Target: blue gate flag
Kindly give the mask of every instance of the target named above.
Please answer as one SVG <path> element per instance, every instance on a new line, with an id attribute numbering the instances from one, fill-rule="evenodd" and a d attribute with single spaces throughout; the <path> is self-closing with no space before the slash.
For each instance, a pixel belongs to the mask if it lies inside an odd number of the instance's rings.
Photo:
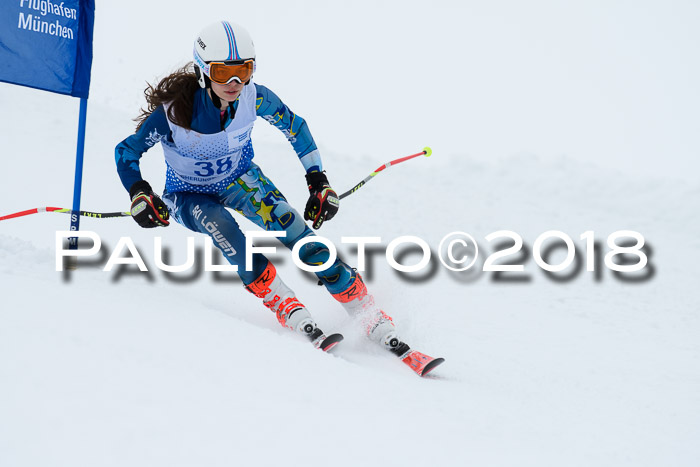
<path id="1" fill-rule="evenodd" d="M 0 80 L 11 83 L 82 98 L 88 98 L 92 60 L 92 45 L 94 21 L 95 0 L 1 0 L 0 5 Z"/>

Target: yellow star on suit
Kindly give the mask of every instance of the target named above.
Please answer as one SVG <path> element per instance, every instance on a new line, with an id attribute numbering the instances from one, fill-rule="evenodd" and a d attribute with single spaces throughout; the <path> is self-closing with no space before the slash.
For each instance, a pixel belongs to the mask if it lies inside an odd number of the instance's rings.
<path id="1" fill-rule="evenodd" d="M 271 215 L 272 210 L 274 209 L 274 205 L 266 205 L 264 201 L 261 201 L 260 208 L 255 213 L 260 216 L 266 225 L 273 222 Z"/>

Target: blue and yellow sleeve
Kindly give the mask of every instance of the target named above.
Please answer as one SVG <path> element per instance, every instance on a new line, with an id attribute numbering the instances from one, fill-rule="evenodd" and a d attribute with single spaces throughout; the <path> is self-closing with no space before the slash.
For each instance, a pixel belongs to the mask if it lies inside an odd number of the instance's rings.
<path id="1" fill-rule="evenodd" d="M 264 86 L 256 83 L 257 96 L 256 105 L 257 115 L 263 118 L 281 131 L 292 145 L 307 173 L 323 170 L 320 154 L 305 120 L 291 111 L 276 94 Z"/>
<path id="2" fill-rule="evenodd" d="M 144 122 L 136 133 L 130 136 L 118 144 L 115 149 L 115 159 L 119 176 L 124 187 L 128 191 L 133 184 L 137 181 L 142 180 L 139 163 L 140 159 L 144 153 L 168 134 L 170 130 L 163 107 L 158 107 Z"/>

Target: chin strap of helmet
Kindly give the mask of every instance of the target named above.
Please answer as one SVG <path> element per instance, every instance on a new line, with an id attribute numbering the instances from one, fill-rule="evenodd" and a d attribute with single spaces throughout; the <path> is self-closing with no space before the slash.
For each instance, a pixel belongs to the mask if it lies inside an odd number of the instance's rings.
<path id="1" fill-rule="evenodd" d="M 210 97 L 214 105 L 217 109 L 221 109 L 221 100 L 211 88 L 210 84 L 208 83 L 207 87 L 210 91 L 209 92 Z"/>
<path id="2" fill-rule="evenodd" d="M 195 65 L 195 74 L 198 80 L 202 78 L 205 83 L 204 90 L 210 90 L 209 94 L 212 101 L 216 108 L 219 109 L 221 108 L 221 101 L 219 97 L 211 90 L 211 81 L 209 77 L 205 75 L 199 67 Z"/>

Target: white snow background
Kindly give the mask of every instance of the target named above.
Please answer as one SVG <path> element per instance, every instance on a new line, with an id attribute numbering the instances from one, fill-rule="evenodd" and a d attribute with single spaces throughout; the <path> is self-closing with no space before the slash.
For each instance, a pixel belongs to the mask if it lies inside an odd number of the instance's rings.
<path id="1" fill-rule="evenodd" d="M 82 209 L 94 211 L 128 210 L 129 201 L 114 168 L 114 146 L 132 132 L 144 86 L 188 60 L 197 30 L 221 17 L 244 24 L 254 37 L 258 54 L 256 81 L 269 87 L 310 124 L 333 187 L 344 192 L 384 162 L 431 146 L 435 154 L 388 169 L 342 203 L 339 215 L 318 232 L 334 241 L 349 262 L 357 263 L 353 250 L 340 246 L 340 236 L 381 236 L 384 245 L 400 235 L 419 235 L 434 249 L 450 231 L 467 231 L 483 248 L 475 271 L 455 275 L 434 260 L 434 274 L 397 275 L 380 255 L 374 257 L 367 284 L 412 347 L 447 360 L 427 378 L 419 378 L 395 358 L 365 340 L 337 303 L 292 265 L 289 252 L 280 248 L 273 261 L 324 329 L 343 331 L 347 340 L 328 356 L 279 326 L 273 316 L 236 281 L 217 279 L 210 273 L 178 281 L 154 268 L 153 236 L 161 235 L 175 265 L 184 261 L 187 230 L 178 225 L 156 230 L 141 229 L 130 219 L 81 219 L 81 229 L 99 233 L 107 255 L 123 235 L 133 238 L 152 272 L 109 273 L 87 263 L 68 275 L 55 271 L 55 231 L 69 229 L 68 215 L 40 214 L 0 222 L 0 466 L 7 467 L 52 466 L 396 465 L 503 466 L 696 466 L 700 461 L 700 301 L 698 291 L 700 171 L 700 66 L 698 59 L 700 4 L 691 1 L 491 2 L 326 2 L 134 1 L 97 2 L 92 83 L 88 114 Z M 0 89 L 2 152 L 0 215 L 42 206 L 71 207 L 78 100 L 2 83 Z M 509 256 L 524 263 L 529 282 L 494 282 L 494 274 L 477 271 L 494 248 L 484 237 L 503 228 L 520 233 L 529 249 L 542 232 L 559 229 L 572 237 L 584 262 L 583 232 L 594 231 L 605 255 L 607 236 L 617 230 L 638 230 L 651 248 L 646 281 L 624 282 L 599 262 L 596 272 L 565 270 L 566 282 L 552 281 L 529 256 Z M 262 120 L 255 128 L 256 161 L 298 209 L 307 197 L 301 166 L 283 135 Z M 142 159 L 143 176 L 160 191 L 164 183 L 162 153 L 157 146 Z"/>

